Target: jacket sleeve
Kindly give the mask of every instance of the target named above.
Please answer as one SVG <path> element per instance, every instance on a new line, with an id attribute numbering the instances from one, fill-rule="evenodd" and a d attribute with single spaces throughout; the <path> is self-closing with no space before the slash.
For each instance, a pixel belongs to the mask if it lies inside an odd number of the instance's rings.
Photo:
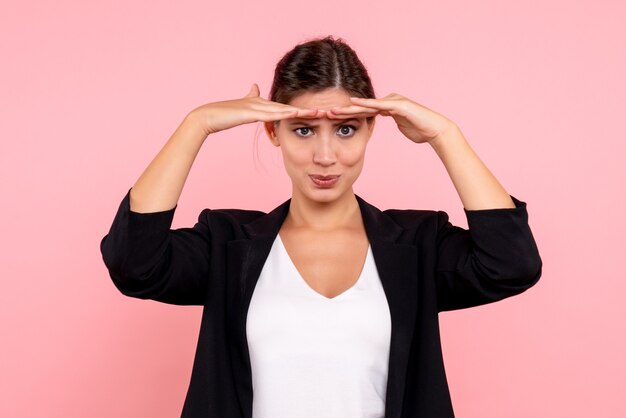
<path id="1" fill-rule="evenodd" d="M 205 297 L 206 282 L 208 278 L 211 237 L 207 217 L 210 209 L 203 210 L 193 228 L 170 229 L 176 207 L 166 211 L 147 213 L 134 212 L 130 210 L 130 188 L 121 203 L 108 233 L 101 241 L 100 248 L 104 263 L 114 284 L 123 295 L 143 299 L 151 299 L 162 302 L 179 305 L 202 305 Z"/>
<path id="2" fill-rule="evenodd" d="M 452 225 L 445 212 L 438 211 L 436 284 L 439 311 L 459 309 L 491 303 L 521 293 L 531 287 L 539 280 L 542 270 L 542 262 L 533 236 L 529 226 L 526 203 L 511 196 L 516 208 L 502 208 L 478 210 L 464 210 L 467 218 L 469 230 Z"/>

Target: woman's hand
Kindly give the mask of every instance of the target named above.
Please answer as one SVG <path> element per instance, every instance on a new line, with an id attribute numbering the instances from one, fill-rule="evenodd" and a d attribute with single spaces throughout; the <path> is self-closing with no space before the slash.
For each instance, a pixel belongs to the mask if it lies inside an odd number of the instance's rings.
<path id="1" fill-rule="evenodd" d="M 405 97 L 395 93 L 392 93 L 380 99 L 370 99 L 351 97 L 352 105 L 332 108 L 326 115 L 330 118 L 342 118 L 351 117 L 355 114 L 380 114 L 384 116 L 391 116 L 395 121 L 400 131 L 408 138 L 417 144 L 427 142 L 431 145 L 447 131 L 456 126 L 453 122 L 444 116 L 429 109 Z"/>
<path id="2" fill-rule="evenodd" d="M 242 98 L 238 99 L 215 102 L 206 104 L 194 109 L 190 112 L 190 116 L 199 123 L 206 135 L 211 134 L 243 124 L 251 123 L 259 121 L 274 121 L 289 118 L 293 118 L 297 117 L 304 118 L 313 118 L 318 116 L 318 111 L 315 109 L 304 109 L 268 100 L 259 96 L 259 86 L 254 82 L 248 94 Z"/>
<path id="3" fill-rule="evenodd" d="M 355 117 L 350 115 L 371 115 L 380 114 L 393 117 L 400 131 L 415 143 L 429 143 L 437 153 L 447 170 L 466 210 L 477 210 L 499 208 L 514 208 L 515 204 L 508 193 L 479 158 L 465 139 L 457 125 L 444 116 L 431 110 L 396 93 L 392 93 L 381 99 L 375 99 L 351 98 L 352 105 L 333 108 L 326 114 L 328 118 L 344 118 Z"/>
<path id="4" fill-rule="evenodd" d="M 209 134 L 217 132 L 242 124 L 258 121 L 271 121 L 294 117 L 316 117 L 318 113 L 317 109 L 303 109 L 274 102 L 259 97 L 259 87 L 254 83 L 248 94 L 240 99 L 216 102 L 203 105 L 189 112 L 165 145 L 144 171 L 133 187 L 130 194 L 130 207 L 133 212 L 148 213 L 170 210 L 176 206 L 194 160 Z"/>

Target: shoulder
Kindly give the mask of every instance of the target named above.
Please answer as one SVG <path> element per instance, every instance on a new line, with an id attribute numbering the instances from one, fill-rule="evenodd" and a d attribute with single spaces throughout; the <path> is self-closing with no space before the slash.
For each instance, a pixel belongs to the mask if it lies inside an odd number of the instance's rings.
<path id="1" fill-rule="evenodd" d="M 388 217 L 400 223 L 406 224 L 408 225 L 428 219 L 436 216 L 439 211 L 426 209 L 402 209 L 394 208 L 380 209 L 378 205 L 375 205 L 366 200 L 360 195 L 356 195 L 357 200 L 359 203 L 363 212 L 367 212 L 376 217 Z"/>
<path id="2" fill-rule="evenodd" d="M 366 201 L 362 197 L 357 196 L 364 216 L 366 221 L 376 229 L 383 230 L 393 230 L 399 228 L 406 231 L 414 231 L 427 229 L 430 230 L 440 223 L 443 216 L 447 219 L 445 212 L 429 209 L 410 209 L 388 208 L 382 210 Z"/>
<path id="3" fill-rule="evenodd" d="M 400 226 L 406 229 L 415 229 L 427 226 L 435 225 L 443 219 L 447 220 L 447 215 L 444 211 L 421 209 L 386 209 L 380 212 L 389 217 Z"/>
<path id="4" fill-rule="evenodd" d="M 199 216 L 199 222 L 207 224 L 212 231 L 219 232 L 224 237 L 229 237 L 233 236 L 236 238 L 250 237 L 255 238 L 269 238 L 275 235 L 281 223 L 287 214 L 290 200 L 287 200 L 268 213 L 262 210 L 234 208 L 210 209 L 204 209 Z"/>
<path id="5" fill-rule="evenodd" d="M 245 224 L 253 221 L 268 213 L 259 210 L 230 208 L 224 209 L 213 209 L 205 208 L 200 214 L 198 218 L 199 222 L 209 223 L 218 222 L 224 222 L 234 224 Z"/>

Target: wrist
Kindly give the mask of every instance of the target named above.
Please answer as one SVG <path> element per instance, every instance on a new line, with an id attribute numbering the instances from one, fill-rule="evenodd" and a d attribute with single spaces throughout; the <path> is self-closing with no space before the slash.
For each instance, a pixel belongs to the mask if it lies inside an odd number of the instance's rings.
<path id="1" fill-rule="evenodd" d="M 182 123 L 190 129 L 199 133 L 205 138 L 211 133 L 209 129 L 205 126 L 204 122 L 204 118 L 199 115 L 197 111 L 193 110 L 187 114 Z"/>
<path id="2" fill-rule="evenodd" d="M 462 133 L 459 127 L 452 122 L 437 135 L 430 140 L 428 142 L 434 150 L 438 153 L 442 152 L 444 148 L 461 144 L 466 142 L 465 138 Z"/>

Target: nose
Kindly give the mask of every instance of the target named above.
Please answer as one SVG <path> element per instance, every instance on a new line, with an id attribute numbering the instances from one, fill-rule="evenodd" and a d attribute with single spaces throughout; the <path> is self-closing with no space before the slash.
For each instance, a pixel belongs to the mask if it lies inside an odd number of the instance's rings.
<path id="1" fill-rule="evenodd" d="M 330 134 L 320 134 L 315 142 L 313 158 L 313 162 L 320 165 L 325 166 L 333 165 L 336 161 L 336 152 L 334 148 L 334 142 Z"/>

